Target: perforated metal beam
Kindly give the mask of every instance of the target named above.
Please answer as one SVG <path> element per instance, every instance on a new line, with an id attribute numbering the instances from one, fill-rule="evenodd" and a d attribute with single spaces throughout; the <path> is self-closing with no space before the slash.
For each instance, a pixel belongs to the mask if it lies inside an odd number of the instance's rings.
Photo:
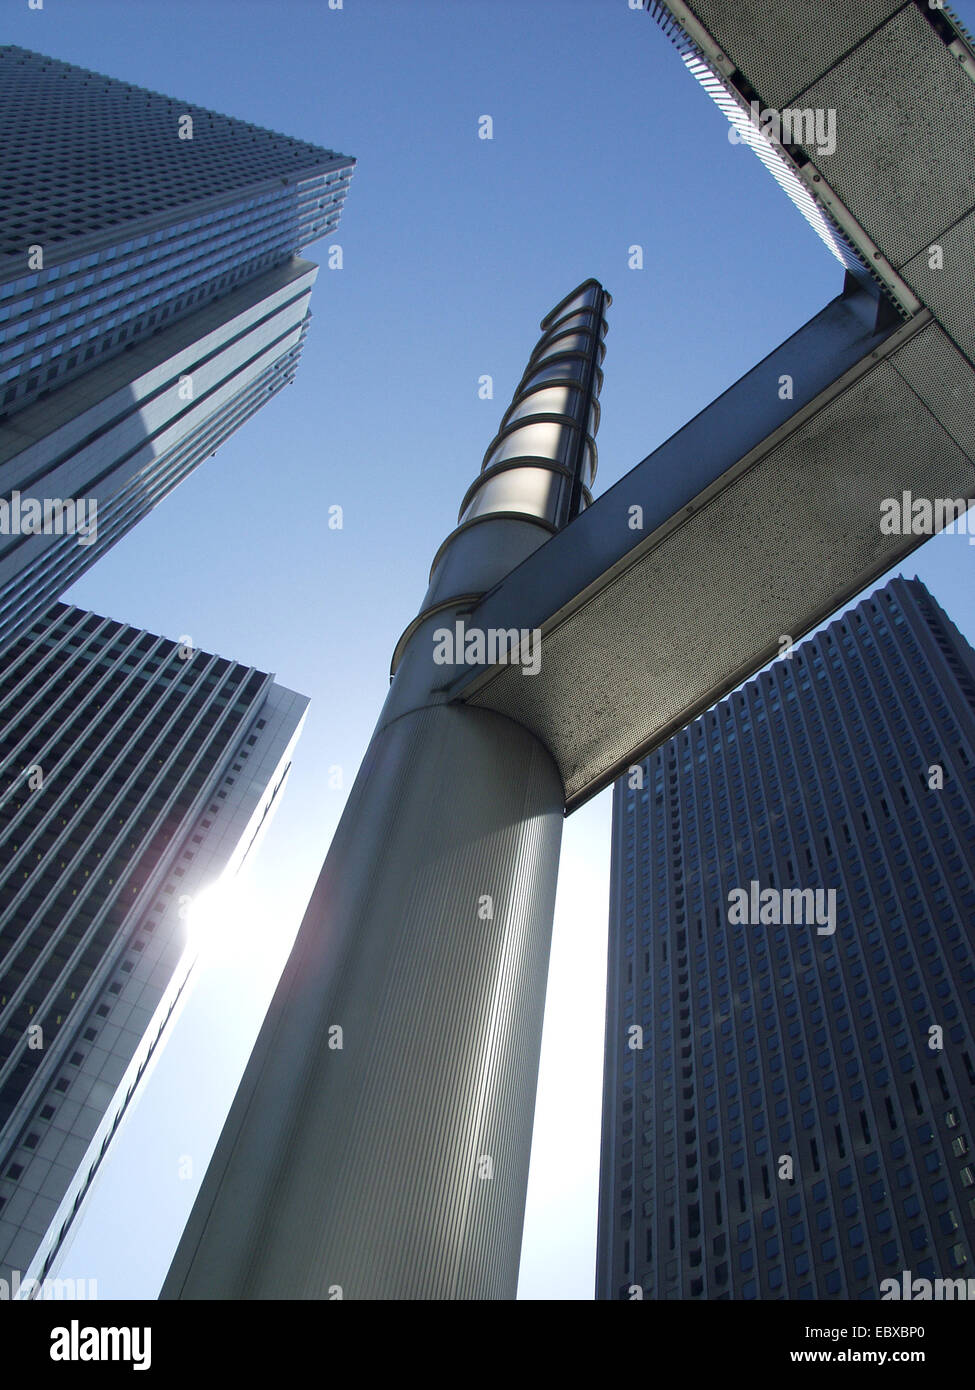
<path id="1" fill-rule="evenodd" d="M 833 112 L 836 148 L 771 143 L 849 246 L 876 277 L 877 290 L 906 321 L 885 329 L 873 295 L 848 283 L 847 292 L 539 550 L 471 610 L 470 626 L 541 629 L 541 669 L 536 677 L 505 665 L 460 678 L 450 689 L 451 697 L 510 716 L 537 734 L 557 759 L 570 811 L 779 652 L 782 637 L 800 637 L 923 542 L 924 536 L 883 534 L 881 502 L 909 490 L 915 497 L 968 499 L 975 493 L 975 48 L 951 13 L 909 0 L 854 0 L 839 7 L 816 0 L 656 0 L 650 7 L 704 85 L 740 110 L 796 107 Z M 795 383 L 795 400 L 777 401 L 774 385 L 785 374 Z M 632 531 L 634 508 L 642 508 L 642 530 Z"/>
<path id="2" fill-rule="evenodd" d="M 969 359 L 975 362 L 975 62 L 975 44 L 951 11 L 917 0 L 855 0 L 839 6 L 817 0 L 749 0 L 655 0 L 650 10 L 686 55 L 697 55 L 692 69 L 714 95 L 714 84 L 743 111 L 808 111 L 829 117 L 834 137 L 827 145 L 779 143 L 772 134 L 764 141 L 789 168 L 828 219 L 908 314 L 928 306 Z"/>
<path id="3" fill-rule="evenodd" d="M 904 0 L 852 0 L 835 6 L 820 0 L 789 0 L 788 4 L 771 3 L 767 0 L 699 0 L 691 4 L 674 3 L 662 5 L 691 38 L 697 37 L 696 24 L 709 35 L 763 99 L 765 105 L 780 108 L 787 105 L 894 14 L 904 8 Z"/>
<path id="4" fill-rule="evenodd" d="M 917 497 L 968 497 L 975 491 L 975 374 L 927 312 L 887 333 L 865 331 L 861 314 L 869 297 L 858 292 L 832 305 L 536 552 L 476 607 L 466 622 L 474 628 L 533 626 L 541 630 L 541 667 L 534 677 L 511 665 L 478 672 L 452 689 L 454 697 L 512 718 L 535 733 L 552 752 L 563 778 L 567 809 L 573 809 L 780 651 L 782 637 L 798 638 L 921 543 L 923 536 L 883 535 L 880 504 L 909 490 Z M 829 379 L 782 422 L 776 384 L 786 372 L 797 382 Z M 643 531 L 632 531 L 633 507 L 643 507 Z"/>

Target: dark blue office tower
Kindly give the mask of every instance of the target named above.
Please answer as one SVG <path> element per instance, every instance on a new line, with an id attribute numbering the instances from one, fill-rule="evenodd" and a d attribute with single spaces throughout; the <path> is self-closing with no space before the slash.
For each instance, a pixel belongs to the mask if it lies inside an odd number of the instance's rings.
<path id="1" fill-rule="evenodd" d="M 975 1281 L 975 1037 L 975 654 L 921 582 L 894 579 L 689 725 L 616 784 L 597 1297 L 666 1299 L 878 1299 L 915 1278 Z"/>

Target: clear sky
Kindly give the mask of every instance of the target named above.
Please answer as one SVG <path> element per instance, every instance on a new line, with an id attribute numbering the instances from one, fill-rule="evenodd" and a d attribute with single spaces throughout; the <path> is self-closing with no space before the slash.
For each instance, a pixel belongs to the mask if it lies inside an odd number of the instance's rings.
<path id="1" fill-rule="evenodd" d="M 348 0 L 337 11 L 316 0 L 47 0 L 40 12 L 7 0 L 6 40 L 356 156 L 359 162 L 337 236 L 344 268 L 321 270 L 312 300 L 313 320 L 297 379 L 68 593 L 69 601 L 264 669 L 313 700 L 289 787 L 222 942 L 215 944 L 176 1030 L 103 1170 L 62 1274 L 97 1279 L 100 1297 L 155 1297 L 380 709 L 394 643 L 423 598 L 429 564 L 478 468 L 538 333 L 538 320 L 580 280 L 594 275 L 612 292 L 596 494 L 621 476 L 841 291 L 842 270 L 748 149 L 728 142 L 727 124 L 648 16 L 620 0 Z M 522 1297 L 592 1298 L 609 873 L 609 792 L 571 816 L 565 828 L 520 1291 Z M 921 576 L 972 641 L 974 547 L 947 535 L 925 545 L 903 569 Z M 343 506 L 344 530 L 326 528 L 331 504 Z M 477 398 L 481 375 L 494 377 L 494 400 Z M 975 27 L 975 0 L 962 0 L 955 12 Z M 628 269 L 628 248 L 643 247 L 644 269 Z M 492 116 L 494 140 L 478 139 L 480 116 Z M 343 788 L 329 789 L 327 772 L 341 765 Z M 305 253 L 324 263 L 324 244 Z"/>

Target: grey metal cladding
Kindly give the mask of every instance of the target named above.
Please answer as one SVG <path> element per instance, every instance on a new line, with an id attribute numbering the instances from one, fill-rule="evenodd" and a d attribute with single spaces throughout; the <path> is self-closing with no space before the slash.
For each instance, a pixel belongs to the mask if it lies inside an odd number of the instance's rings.
<path id="1" fill-rule="evenodd" d="M 540 674 L 527 678 L 515 667 L 500 668 L 469 700 L 507 715 L 535 731 L 551 750 L 561 770 L 570 809 L 779 652 L 781 636 L 799 636 L 912 550 L 922 538 L 880 534 L 880 501 L 908 489 L 923 496 L 959 496 L 975 483 L 974 469 L 888 360 L 866 373 L 774 447 L 543 637 Z"/>
<path id="2" fill-rule="evenodd" d="M 513 1298 L 516 1290 L 542 1016 L 561 822 L 557 771 L 537 743 L 519 729 L 511 743 L 483 735 L 500 721 L 442 708 L 413 712 L 383 731 L 368 751 L 163 1290 L 162 1298 L 326 1298 L 337 1284 L 346 1299 Z M 483 794 L 472 816 L 458 814 L 458 800 L 444 795 L 446 768 L 461 765 Z M 495 899 L 496 918 L 487 924 L 476 917 L 477 894 L 507 881 L 520 885 L 513 896 Z M 364 828 L 358 809 L 379 790 L 382 802 L 372 831 Z M 332 1050 L 323 1039 L 334 1022 L 344 1027 L 343 1050 Z M 492 1159 L 493 1180 L 482 1180 L 477 1167 L 482 1156 Z M 259 1213 L 254 1230 L 241 1220 L 241 1211 Z M 373 920 L 385 924 L 382 938 L 369 937 Z"/>
<path id="3" fill-rule="evenodd" d="M 937 235 L 936 242 L 930 247 L 926 245 L 903 269 L 904 279 L 931 310 L 970 359 L 975 364 L 975 211 L 969 213 L 947 230 Z M 935 245 L 941 248 L 941 265 L 935 251 Z"/>
<path id="4" fill-rule="evenodd" d="M 757 91 L 766 106 L 780 109 L 819 77 L 901 7 L 904 0 L 855 0 L 837 5 L 827 0 L 792 0 L 787 4 L 771 4 L 766 0 L 698 0 L 689 8 Z"/>
<path id="5" fill-rule="evenodd" d="M 891 360 L 894 367 L 935 416 L 947 432 L 969 458 L 975 459 L 975 374 L 939 324 L 932 323 L 902 345 Z"/>
<path id="6" fill-rule="evenodd" d="M 836 109 L 836 152 L 812 161 L 884 254 L 898 268 L 914 257 L 975 206 L 975 84 L 915 7 L 908 5 L 865 43 L 801 95 L 802 107 Z"/>

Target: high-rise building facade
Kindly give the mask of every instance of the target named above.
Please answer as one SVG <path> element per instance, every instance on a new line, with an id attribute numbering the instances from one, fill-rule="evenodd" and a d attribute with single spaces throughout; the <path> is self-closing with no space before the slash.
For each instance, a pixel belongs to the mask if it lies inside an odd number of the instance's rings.
<path id="1" fill-rule="evenodd" d="M 335 231 L 354 165 L 354 159 L 16 47 L 0 47 L 0 103 L 5 115 L 5 136 L 0 163 L 0 485 L 0 646 L 22 631 L 67 585 L 294 376 L 309 321 L 308 300 L 318 267 L 297 257 L 302 247 Z"/>
<path id="2" fill-rule="evenodd" d="M 9 647 L 0 676 L 0 1278 L 25 1269 L 39 1252 L 49 1267 L 105 1151 L 176 1010 L 193 963 L 186 951 L 188 907 L 204 888 L 241 865 L 279 802 L 308 700 L 276 684 L 270 675 L 58 602 Z"/>
<path id="3" fill-rule="evenodd" d="M 671 738 L 615 787 L 597 1297 L 614 1299 L 876 1299 L 894 1294 L 886 1280 L 975 1278 L 975 654 L 922 583 L 895 578 Z"/>
<path id="4" fill-rule="evenodd" d="M 317 266 L 295 257 L 163 330 L 128 354 L 95 367 L 85 377 L 24 408 L 0 434 L 0 648 L 20 632 L 96 560 L 259 409 L 294 378 L 309 319 L 308 305 Z"/>
<path id="5" fill-rule="evenodd" d="M 5 125 L 0 184 L 0 410 L 20 409 L 53 384 L 61 384 L 264 271 L 285 263 L 305 245 L 335 230 L 354 165 L 351 158 L 19 47 L 0 46 L 0 99 Z"/>

